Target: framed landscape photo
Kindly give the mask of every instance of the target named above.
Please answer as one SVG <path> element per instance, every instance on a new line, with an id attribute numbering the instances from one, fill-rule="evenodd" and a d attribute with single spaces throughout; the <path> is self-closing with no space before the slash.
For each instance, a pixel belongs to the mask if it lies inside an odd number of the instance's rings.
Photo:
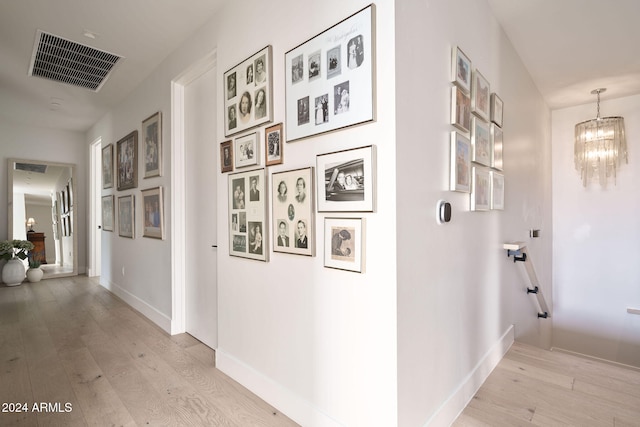
<path id="1" fill-rule="evenodd" d="M 493 168 L 501 171 L 503 168 L 503 132 L 501 128 L 494 124 L 491 124 L 491 162 L 490 166 Z"/>
<path id="2" fill-rule="evenodd" d="M 267 128 L 265 129 L 265 165 L 269 166 L 283 163 L 283 127 L 282 123 L 280 123 Z"/>
<path id="3" fill-rule="evenodd" d="M 142 122 L 142 135 L 144 143 L 143 147 L 144 157 L 144 178 L 148 178 L 162 175 L 162 136 L 161 113 L 157 112 Z"/>
<path id="4" fill-rule="evenodd" d="M 362 273 L 364 272 L 365 262 L 364 218 L 325 218 L 324 243 L 324 266 L 326 267 Z"/>
<path id="5" fill-rule="evenodd" d="M 312 167 L 287 171 L 272 174 L 272 186 L 273 190 L 272 203 L 273 234 L 274 238 L 273 247 L 274 252 L 281 252 L 311 256 L 315 255 L 315 225 L 313 196 L 314 198 L 314 171 Z"/>
<path id="6" fill-rule="evenodd" d="M 231 172 L 233 169 L 233 150 L 232 141 L 228 140 L 220 144 L 220 149 L 221 173 Z"/>
<path id="7" fill-rule="evenodd" d="M 471 100 L 472 112 L 488 122 L 490 119 L 490 87 L 489 83 L 480 72 L 476 69 L 473 74 L 473 81 L 471 95 Z"/>
<path id="8" fill-rule="evenodd" d="M 258 140 L 259 136 L 258 131 L 235 139 L 234 142 L 234 152 L 233 157 L 235 160 L 235 168 L 258 165 L 259 148 L 259 144 Z"/>
<path id="9" fill-rule="evenodd" d="M 135 199 L 134 195 L 118 196 L 118 232 L 120 237 L 135 238 Z"/>
<path id="10" fill-rule="evenodd" d="M 375 120 L 375 65 L 374 61 L 375 43 L 375 6 L 372 4 L 289 51 L 285 55 L 285 82 L 286 136 L 288 142 L 361 123 Z"/>
<path id="11" fill-rule="evenodd" d="M 138 131 L 135 130 L 117 142 L 116 146 L 117 148 L 117 190 L 120 191 L 137 187 L 138 165 Z"/>
<path id="12" fill-rule="evenodd" d="M 504 175 L 495 171 L 490 171 L 491 183 L 491 204 L 490 209 L 495 210 L 504 210 Z"/>
<path id="13" fill-rule="evenodd" d="M 466 93 L 457 86 L 452 86 L 452 99 L 451 103 L 452 107 L 451 114 L 451 124 L 466 133 L 470 132 L 471 126 L 471 99 L 468 93 Z"/>
<path id="14" fill-rule="evenodd" d="M 267 186 L 265 181 L 266 177 L 265 168 L 236 173 L 228 175 L 229 209 L 229 255 L 264 261 L 268 261 L 269 254 L 268 237 L 268 231 L 266 193 Z"/>
<path id="15" fill-rule="evenodd" d="M 471 204 L 471 211 L 485 211 L 490 209 L 490 188 L 491 182 L 489 170 L 477 167 L 472 167 L 472 179 Z"/>
<path id="16" fill-rule="evenodd" d="M 107 231 L 113 231 L 114 227 L 114 195 L 108 195 L 106 196 L 102 196 L 102 230 Z"/>
<path id="17" fill-rule="evenodd" d="M 452 50 L 452 81 L 465 92 L 469 93 L 471 89 L 471 78 L 472 74 L 471 61 L 458 46 L 454 46 Z"/>
<path id="18" fill-rule="evenodd" d="M 490 109 L 491 113 L 491 121 L 497 125 L 497 126 L 502 127 L 503 123 L 503 102 L 499 96 L 495 93 L 491 93 L 491 105 Z"/>
<path id="19" fill-rule="evenodd" d="M 489 167 L 491 163 L 491 146 L 490 127 L 488 123 L 473 115 L 472 120 L 471 132 L 472 154 L 472 161 Z"/>
<path id="20" fill-rule="evenodd" d="M 113 188 L 113 144 L 109 144 L 102 148 L 102 188 L 104 189 Z"/>
<path id="21" fill-rule="evenodd" d="M 318 197 L 317 196 L 318 212 L 331 212 L 346 211 L 373 212 L 375 208 L 375 145 L 363 147 L 342 151 L 318 155 L 316 159 L 316 166 Z"/>
<path id="22" fill-rule="evenodd" d="M 471 187 L 470 167 L 471 161 L 471 144 L 468 138 L 458 132 L 454 131 L 451 134 L 451 164 L 450 191 L 469 192 Z"/>
<path id="23" fill-rule="evenodd" d="M 273 115 L 272 50 L 272 46 L 267 46 L 224 73 L 223 81 L 224 91 L 225 136 L 229 136 L 272 121 Z"/>
<path id="24" fill-rule="evenodd" d="M 142 190 L 143 210 L 143 236 L 153 238 L 164 239 L 164 216 L 163 193 L 163 187 L 158 187 Z"/>

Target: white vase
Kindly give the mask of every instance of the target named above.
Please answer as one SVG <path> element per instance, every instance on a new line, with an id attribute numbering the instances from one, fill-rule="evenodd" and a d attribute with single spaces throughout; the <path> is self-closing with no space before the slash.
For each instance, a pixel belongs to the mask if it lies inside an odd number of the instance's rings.
<path id="1" fill-rule="evenodd" d="M 44 273 L 42 269 L 39 267 L 35 268 L 29 268 L 26 273 L 26 276 L 29 281 L 30 282 L 34 283 L 35 282 L 39 282 L 42 278 Z"/>
<path id="2" fill-rule="evenodd" d="M 24 264 L 21 260 L 16 258 L 8 261 L 5 265 L 2 270 L 2 279 L 4 283 L 8 286 L 15 286 L 21 284 L 25 277 L 25 268 Z"/>

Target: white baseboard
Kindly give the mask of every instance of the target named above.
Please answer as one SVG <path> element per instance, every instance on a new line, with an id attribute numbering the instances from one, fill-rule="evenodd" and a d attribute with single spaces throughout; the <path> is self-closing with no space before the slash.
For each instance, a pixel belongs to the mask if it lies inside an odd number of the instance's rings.
<path id="1" fill-rule="evenodd" d="M 552 347 L 551 351 L 568 354 L 575 356 L 580 357 L 591 360 L 627 369 L 638 371 L 640 372 L 640 367 L 626 364 L 619 362 L 594 356 L 557 347 Z"/>
<path id="2" fill-rule="evenodd" d="M 255 394 L 282 413 L 300 425 L 308 427 L 338 427 L 344 425 L 316 409 L 312 404 L 256 370 L 226 353 L 221 349 L 217 349 L 215 353 L 216 357 L 216 367 Z"/>
<path id="3" fill-rule="evenodd" d="M 512 324 L 498 341 L 491 347 L 448 399 L 434 414 L 426 423 L 425 426 L 433 427 L 446 426 L 450 426 L 464 409 L 496 366 L 504 356 L 514 341 L 514 327 Z"/>

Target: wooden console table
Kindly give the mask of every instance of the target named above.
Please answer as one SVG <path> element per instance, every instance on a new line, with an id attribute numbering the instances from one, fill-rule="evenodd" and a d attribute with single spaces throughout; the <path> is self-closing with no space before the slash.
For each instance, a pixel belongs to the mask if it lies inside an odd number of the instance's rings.
<path id="1" fill-rule="evenodd" d="M 39 232 L 27 232 L 27 240 L 34 244 L 34 249 L 30 250 L 31 260 L 38 261 L 42 264 L 46 264 L 45 235 L 45 233 Z"/>

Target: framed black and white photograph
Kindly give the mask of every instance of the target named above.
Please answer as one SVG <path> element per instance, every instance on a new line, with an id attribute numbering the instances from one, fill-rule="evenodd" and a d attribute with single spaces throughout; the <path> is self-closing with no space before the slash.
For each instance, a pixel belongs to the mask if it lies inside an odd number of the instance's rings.
<path id="1" fill-rule="evenodd" d="M 319 155 L 316 158 L 317 194 L 318 212 L 343 212 L 347 211 L 362 212 L 373 212 L 375 208 L 375 146 L 370 146 Z"/>
<path id="2" fill-rule="evenodd" d="M 102 148 L 102 188 L 104 189 L 113 188 L 113 144 L 109 144 Z"/>
<path id="3" fill-rule="evenodd" d="M 314 195 L 314 171 L 312 167 L 287 171 L 272 174 L 272 183 L 273 193 L 272 197 L 273 241 L 273 252 L 282 252 L 294 254 L 315 256 L 315 235 L 314 205 L 313 201 Z"/>
<path id="4" fill-rule="evenodd" d="M 450 190 L 469 193 L 471 186 L 470 168 L 471 156 L 471 144 L 468 138 L 458 132 L 454 131 L 451 134 L 451 163 Z"/>
<path id="5" fill-rule="evenodd" d="M 488 122 L 490 119 L 490 87 L 489 83 L 477 69 L 473 73 L 473 81 L 471 93 L 471 100 L 472 112 Z"/>
<path id="6" fill-rule="evenodd" d="M 108 195 L 106 196 L 102 196 L 102 231 L 113 231 L 114 227 L 114 195 Z"/>
<path id="7" fill-rule="evenodd" d="M 468 93 L 466 93 L 457 86 L 452 86 L 451 117 L 451 124 L 465 133 L 469 133 L 471 128 L 471 99 Z"/>
<path id="8" fill-rule="evenodd" d="M 481 167 L 472 167 L 472 189 L 470 198 L 472 211 L 485 211 L 490 209 L 490 188 L 491 182 L 489 170 Z"/>
<path id="9" fill-rule="evenodd" d="M 269 166 L 283 163 L 284 158 L 283 153 L 284 146 L 283 141 L 283 124 L 281 123 L 265 128 L 265 165 Z"/>
<path id="10" fill-rule="evenodd" d="M 365 272 L 365 251 L 364 222 L 364 218 L 325 218 L 324 243 L 324 265 L 325 267 L 361 273 Z"/>
<path id="11" fill-rule="evenodd" d="M 223 74 L 224 87 L 225 136 L 229 136 L 272 121 L 273 117 L 273 105 L 272 46 L 267 46 Z"/>
<path id="12" fill-rule="evenodd" d="M 494 124 L 491 124 L 491 162 L 490 166 L 495 169 L 499 170 L 503 170 L 503 132 L 501 128 Z"/>
<path id="13" fill-rule="evenodd" d="M 228 140 L 220 144 L 220 151 L 221 173 L 231 172 L 233 169 L 233 148 L 232 141 Z"/>
<path id="14" fill-rule="evenodd" d="M 229 206 L 229 255 L 264 261 L 268 261 L 269 256 L 267 211 L 266 192 L 267 188 L 265 168 L 230 174 L 228 176 Z"/>
<path id="15" fill-rule="evenodd" d="M 117 142 L 116 146 L 117 150 L 116 156 L 117 172 L 117 190 L 120 191 L 137 187 L 138 165 L 138 131 L 135 130 Z"/>
<path id="16" fill-rule="evenodd" d="M 490 166 L 491 162 L 491 148 L 490 127 L 488 123 L 478 117 L 474 116 L 472 118 L 471 132 L 472 154 L 472 161 L 485 166 Z"/>
<path id="17" fill-rule="evenodd" d="M 503 102 L 499 96 L 495 93 L 491 93 L 491 104 L 490 108 L 491 114 L 491 121 L 497 125 L 497 126 L 502 127 L 503 123 Z"/>
<path id="18" fill-rule="evenodd" d="M 291 50 L 285 54 L 285 100 L 286 118 L 285 122 L 287 141 L 292 141 L 361 123 L 375 120 L 375 66 L 373 53 L 375 52 L 375 6 L 372 4 Z"/>
<path id="19" fill-rule="evenodd" d="M 504 210 L 504 198 L 505 194 L 504 187 L 504 175 L 495 171 L 490 171 L 491 183 L 491 204 L 490 209 L 495 210 Z"/>
<path id="20" fill-rule="evenodd" d="M 255 132 L 235 139 L 234 142 L 234 150 L 233 157 L 235 161 L 235 168 L 239 168 L 258 165 L 259 153 L 259 132 Z"/>
<path id="21" fill-rule="evenodd" d="M 471 61 L 458 46 L 454 46 L 452 50 L 452 81 L 465 92 L 469 94 L 471 87 L 471 80 L 472 74 Z"/>
<path id="22" fill-rule="evenodd" d="M 135 199 L 134 195 L 118 196 L 118 232 L 120 237 L 135 238 Z"/>
<path id="23" fill-rule="evenodd" d="M 143 218 L 143 237 L 147 237 L 159 239 L 164 239 L 164 215 L 163 192 L 163 187 L 158 187 L 142 190 Z"/>
<path id="24" fill-rule="evenodd" d="M 142 130 L 144 161 L 144 178 L 148 178 L 162 175 L 162 129 L 161 114 L 160 112 L 156 112 L 142 122 Z"/>

